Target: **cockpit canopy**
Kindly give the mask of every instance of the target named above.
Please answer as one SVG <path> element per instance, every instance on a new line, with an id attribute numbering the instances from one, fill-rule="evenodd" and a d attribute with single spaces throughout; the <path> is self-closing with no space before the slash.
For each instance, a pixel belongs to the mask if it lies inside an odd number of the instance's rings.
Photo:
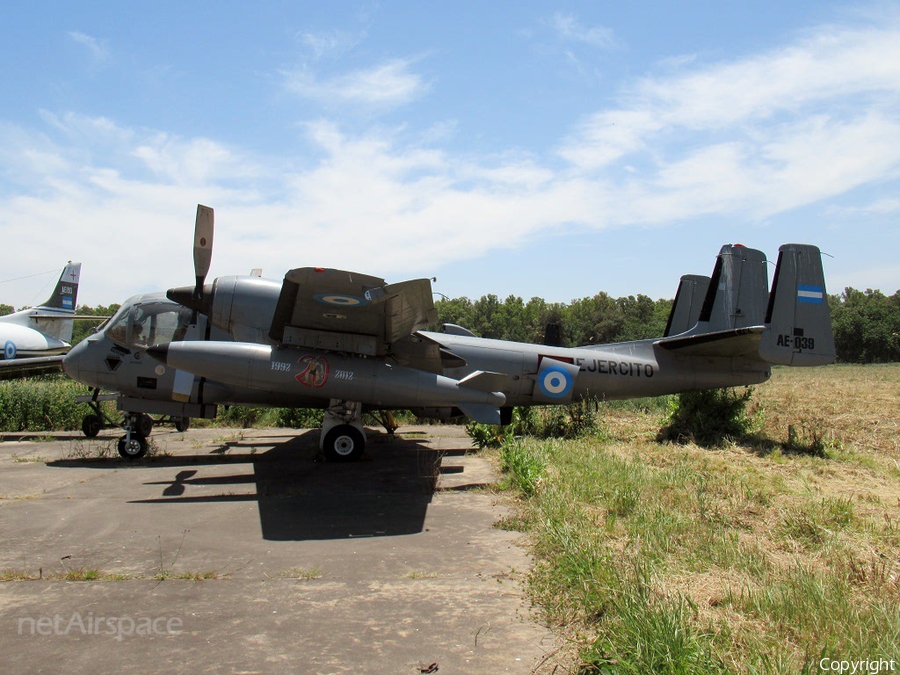
<path id="1" fill-rule="evenodd" d="M 191 310 L 165 299 L 147 299 L 139 298 L 134 302 L 123 305 L 110 321 L 104 333 L 111 339 L 125 346 L 141 348 L 183 340 L 185 336 L 192 317 Z"/>

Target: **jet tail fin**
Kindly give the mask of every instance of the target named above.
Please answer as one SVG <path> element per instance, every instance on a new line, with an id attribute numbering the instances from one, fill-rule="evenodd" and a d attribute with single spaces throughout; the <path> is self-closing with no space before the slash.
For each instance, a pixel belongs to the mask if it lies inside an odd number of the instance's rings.
<path id="1" fill-rule="evenodd" d="M 69 262 L 65 267 L 60 276 L 52 295 L 43 303 L 39 307 L 43 309 L 56 309 L 74 313 L 76 307 L 78 287 L 81 267 L 81 262 L 77 263 Z"/>
<path id="2" fill-rule="evenodd" d="M 820 250 L 816 246 L 801 244 L 784 244 L 779 249 L 779 255 L 765 318 L 767 329 L 760 345 L 759 354 L 765 360 L 773 364 L 796 366 L 816 366 L 832 363 L 835 359 L 835 348 Z"/>
<path id="3" fill-rule="evenodd" d="M 49 337 L 65 342 L 71 342 L 74 324 L 70 314 L 74 317 L 76 305 L 81 266 L 81 262 L 75 263 L 70 261 L 63 270 L 51 296 L 37 308 L 41 313 L 32 316 L 35 328 Z"/>

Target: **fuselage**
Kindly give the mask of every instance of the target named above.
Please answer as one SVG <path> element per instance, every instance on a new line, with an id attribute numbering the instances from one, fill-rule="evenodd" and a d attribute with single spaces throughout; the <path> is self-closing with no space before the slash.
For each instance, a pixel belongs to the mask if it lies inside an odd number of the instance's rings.
<path id="1" fill-rule="evenodd" d="M 35 308 L 0 317 L 0 345 L 3 349 L 3 358 L 8 359 L 55 355 L 64 353 L 70 346 L 68 342 L 57 338 L 40 330 L 47 329 L 48 320 L 37 317 L 51 313 L 51 311 Z M 65 317 L 65 312 L 59 312 L 60 317 Z"/>
<path id="2" fill-rule="evenodd" d="M 533 403 L 534 379 L 544 358 L 571 363 L 579 369 L 574 380 L 572 398 L 593 398 L 608 400 L 665 395 L 690 389 L 726 387 L 754 384 L 767 381 L 771 368 L 757 360 L 717 357 L 684 359 L 656 347 L 653 339 L 573 348 L 557 347 L 439 333 L 422 332 L 423 336 L 437 341 L 454 354 L 465 360 L 465 367 L 447 370 L 447 376 L 460 379 L 477 370 L 497 371 L 521 376 L 504 390 L 508 405 L 528 405 Z"/>
<path id="3" fill-rule="evenodd" d="M 130 398 L 172 401 L 179 370 L 195 376 L 190 386 L 190 402 L 204 404 L 258 404 L 291 407 L 323 407 L 333 400 L 356 401 L 369 408 L 439 408 L 473 406 L 505 407 L 541 403 L 564 403 L 578 398 L 617 399 L 657 396 L 692 389 L 747 385 L 765 381 L 770 375 L 769 366 L 760 360 L 737 357 L 685 357 L 656 346 L 653 339 L 576 348 L 554 347 L 445 333 L 419 331 L 418 337 L 438 344 L 456 357 L 454 365 L 436 373 L 404 365 L 392 357 L 371 357 L 329 351 L 282 346 L 262 341 L 258 329 L 255 341 L 235 341 L 233 332 L 207 326 L 207 319 L 157 293 L 130 298 L 113 318 L 96 333 L 71 350 L 64 361 L 65 371 L 73 378 L 96 388 L 114 390 Z M 538 379 L 549 362 L 569 369 L 568 387 L 557 397 L 552 387 L 540 396 Z M 230 326 L 239 332 L 245 329 L 232 322 Z"/>

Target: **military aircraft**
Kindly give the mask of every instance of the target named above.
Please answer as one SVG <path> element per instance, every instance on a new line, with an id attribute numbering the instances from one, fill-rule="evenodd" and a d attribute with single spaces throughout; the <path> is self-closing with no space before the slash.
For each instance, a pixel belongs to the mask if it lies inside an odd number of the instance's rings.
<path id="1" fill-rule="evenodd" d="M 664 338 L 570 348 L 479 338 L 462 327 L 445 324 L 441 333 L 423 330 L 437 321 L 429 279 L 389 284 L 379 278 L 348 271 L 311 267 L 290 270 L 281 282 L 250 276 L 223 276 L 206 285 L 212 250 L 213 210 L 198 205 L 194 244 L 195 285 L 130 298 L 100 330 L 71 350 L 64 360 L 65 372 L 99 392 L 101 388 L 118 391 L 118 408 L 126 412 L 125 435 L 119 441 L 119 453 L 126 458 L 140 457 L 147 451 L 148 413 L 179 417 L 213 417 L 220 403 L 325 408 L 319 446 L 330 461 L 358 460 L 365 448 L 364 410 L 410 409 L 422 416 L 444 417 L 462 414 L 482 423 L 508 424 L 513 406 L 560 404 L 583 398 L 615 399 L 663 395 L 687 390 L 757 384 L 769 378 L 772 365 L 816 366 L 833 362 L 835 353 L 820 253 L 814 245 L 781 245 L 770 293 L 764 253 L 739 245 L 722 246 L 711 278 L 692 275 L 682 277 Z"/>
<path id="2" fill-rule="evenodd" d="M 104 317 L 75 315 L 81 264 L 69 262 L 64 268 L 50 298 L 39 306 L 0 316 L 0 345 L 4 346 L 0 364 L 0 377 L 12 377 L 43 371 L 59 370 L 63 354 L 70 349 L 74 319 L 95 319 Z"/>

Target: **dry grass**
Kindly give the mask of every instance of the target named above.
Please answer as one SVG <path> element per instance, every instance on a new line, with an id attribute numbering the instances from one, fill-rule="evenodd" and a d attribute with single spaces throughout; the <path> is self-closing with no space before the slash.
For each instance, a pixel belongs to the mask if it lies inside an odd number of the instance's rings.
<path id="1" fill-rule="evenodd" d="M 603 413 L 604 440 L 529 442 L 519 449 L 527 462 L 546 465 L 546 474 L 534 480 L 539 493 L 524 499 L 519 521 L 532 534 L 537 562 L 529 587 L 551 622 L 581 646 L 582 672 L 817 672 L 819 659 L 900 658 L 900 401 L 900 366 L 838 366 L 814 369 L 777 369 L 771 381 L 754 389 L 753 402 L 759 415 L 759 431 L 747 441 L 716 449 L 656 442 L 662 415 L 659 408 L 612 406 Z"/>

